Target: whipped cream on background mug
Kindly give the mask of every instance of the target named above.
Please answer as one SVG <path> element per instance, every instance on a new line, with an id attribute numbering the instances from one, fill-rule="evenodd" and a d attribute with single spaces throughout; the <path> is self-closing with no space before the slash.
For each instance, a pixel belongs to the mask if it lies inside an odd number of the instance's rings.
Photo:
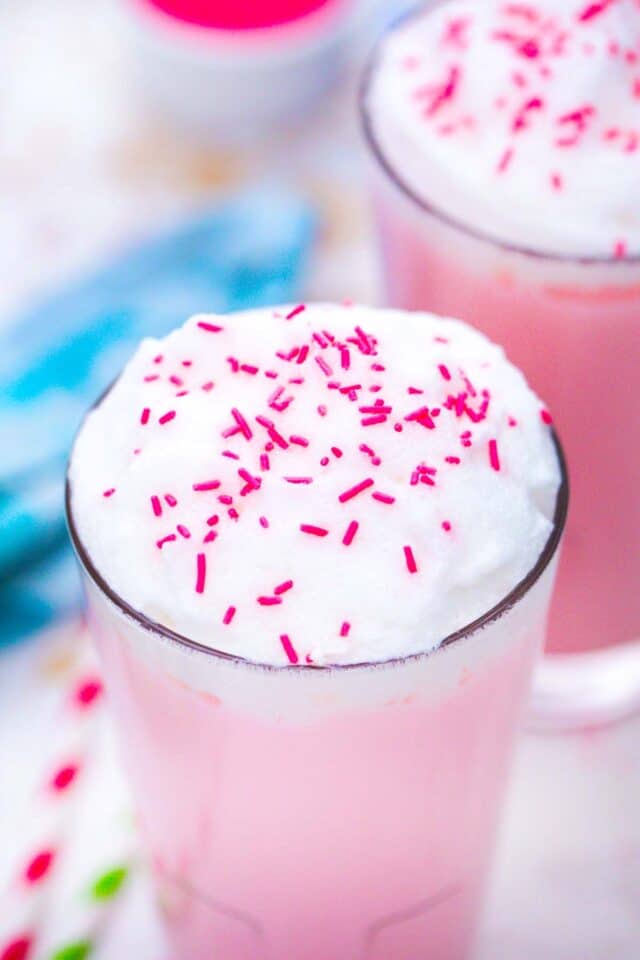
<path id="1" fill-rule="evenodd" d="M 372 158 L 372 184 L 388 301 L 394 306 L 460 316 L 501 345 L 551 407 L 572 469 L 572 507 L 551 615 L 548 650 L 557 655 L 593 652 L 589 657 L 547 660 L 539 689 L 538 712 L 559 723 L 592 723 L 618 716 L 640 705 L 640 499 L 637 488 L 640 418 L 628 416 L 634 407 L 640 347 L 640 194 L 637 177 L 640 158 L 640 6 L 636 0 L 514 2 L 447 0 L 422 4 L 383 38 L 371 62 L 362 91 L 362 115 Z"/>

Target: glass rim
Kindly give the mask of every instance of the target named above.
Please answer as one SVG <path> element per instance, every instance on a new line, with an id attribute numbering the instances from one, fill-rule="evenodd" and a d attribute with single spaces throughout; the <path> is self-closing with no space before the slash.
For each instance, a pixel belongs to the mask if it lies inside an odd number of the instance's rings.
<path id="1" fill-rule="evenodd" d="M 565 527 L 569 501 L 569 476 L 564 452 L 556 431 L 552 428 L 551 435 L 560 472 L 560 484 L 558 488 L 551 531 L 545 545 L 528 573 L 500 600 L 477 618 L 448 635 L 435 648 L 384 660 L 337 664 L 272 664 L 254 660 L 206 645 L 170 628 L 139 611 L 115 591 L 97 569 L 81 539 L 74 520 L 72 505 L 72 487 L 69 474 L 75 447 L 74 441 L 68 461 L 65 482 L 65 513 L 69 535 L 80 566 L 100 592 L 124 615 L 145 631 L 199 654 L 254 669 L 277 673 L 288 672 L 339 673 L 345 671 L 383 669 L 424 659 L 488 626 L 506 614 L 524 598 L 541 577 L 555 555 Z M 103 393 L 85 414 L 76 434 L 76 439 L 82 430 L 88 414 L 99 406 L 118 381 L 119 377 Z"/>
<path id="2" fill-rule="evenodd" d="M 378 164 L 391 182 L 414 204 L 437 220 L 460 233 L 488 245 L 537 261 L 561 264 L 610 266 L 615 267 L 640 265 L 640 253 L 617 257 L 611 254 L 580 255 L 568 253 L 559 253 L 501 239 L 487 231 L 475 227 L 441 208 L 437 204 L 423 196 L 404 179 L 386 155 L 374 128 L 370 96 L 373 79 L 376 74 L 387 38 L 402 25 L 420 17 L 430 6 L 443 5 L 451 0 L 422 0 L 393 21 L 379 36 L 369 56 L 362 72 L 358 93 L 358 105 L 361 127 L 365 141 Z"/>

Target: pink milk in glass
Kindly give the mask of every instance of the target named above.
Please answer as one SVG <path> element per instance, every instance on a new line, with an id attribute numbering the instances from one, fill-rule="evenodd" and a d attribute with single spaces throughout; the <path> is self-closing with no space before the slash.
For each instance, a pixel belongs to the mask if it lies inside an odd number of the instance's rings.
<path id="1" fill-rule="evenodd" d="M 428 180 L 419 191 L 416 186 L 417 156 L 406 143 L 407 170 L 402 167 L 399 146 L 393 161 L 381 135 L 374 90 L 383 90 L 380 68 L 387 40 L 383 39 L 366 75 L 362 92 L 361 111 L 372 164 L 373 203 L 380 241 L 386 299 L 392 306 L 426 310 L 463 318 L 505 347 L 508 357 L 524 371 L 534 390 L 548 402 L 567 453 L 572 485 L 572 506 L 552 605 L 546 650 L 554 655 L 594 652 L 590 658 L 573 659 L 573 674 L 566 660 L 567 676 L 578 678 L 579 664 L 584 664 L 579 699 L 589 700 L 610 666 L 621 691 L 610 690 L 612 700 L 637 705 L 640 700 L 640 509 L 640 417 L 635 415 L 640 343 L 640 258 L 628 251 L 625 241 L 611 242 L 610 253 L 593 255 L 546 252 L 524 235 L 520 244 L 500 239 L 489 214 L 481 226 L 447 210 L 446 173 L 440 172 L 435 201 L 428 197 Z M 510 7 L 523 37 L 537 14 L 535 5 Z M 514 140 L 514 148 L 503 153 L 496 170 L 505 177 L 510 163 L 516 168 L 520 141 Z M 465 55 L 463 17 L 449 29 L 458 57 Z M 528 69 L 538 51 L 522 47 L 513 68 Z M 575 119 L 564 123 L 565 139 L 577 143 L 583 128 Z M 595 7 L 576 13 L 576 21 L 595 22 Z M 551 173 L 549 190 L 562 190 L 562 178 Z M 534 98 L 528 80 L 528 101 L 542 111 L 546 102 Z M 608 648 L 620 669 L 597 654 Z M 414 15 L 443 6 L 447 3 L 424 4 Z M 425 110 L 441 111 L 443 97 Z M 418 96 L 439 94 L 425 85 Z M 583 194 L 586 205 L 598 196 L 595 192 Z M 576 167 L 585 162 L 582 153 L 574 155 Z M 453 85 L 441 89 L 453 100 Z M 637 140 L 629 133 L 627 153 Z M 623 135 L 604 131 L 604 139 Z M 469 149 L 468 164 L 477 162 Z M 416 66 L 407 59 L 407 71 Z"/>
<path id="2" fill-rule="evenodd" d="M 160 907 L 176 957 L 186 960 L 327 960 L 462 960 L 468 956 L 481 907 L 515 732 L 544 628 L 566 503 L 566 479 L 558 496 L 554 529 L 542 556 L 525 581 L 493 611 L 432 654 L 379 664 L 340 668 L 269 668 L 217 653 L 142 621 L 108 589 L 75 539 L 85 569 L 91 626 L 99 647 L 145 842 L 151 854 Z"/>
<path id="3" fill-rule="evenodd" d="M 543 637 L 569 495 L 563 453 L 537 398 L 495 347 L 462 324 L 351 305 L 301 304 L 225 317 L 197 315 L 163 341 L 144 340 L 115 385 L 84 421 L 71 457 L 67 490 L 67 520 L 84 575 L 89 615 L 173 956 L 185 960 L 467 960 L 484 896 L 514 739 Z M 459 385 L 482 397 L 482 407 L 458 412 Z"/>

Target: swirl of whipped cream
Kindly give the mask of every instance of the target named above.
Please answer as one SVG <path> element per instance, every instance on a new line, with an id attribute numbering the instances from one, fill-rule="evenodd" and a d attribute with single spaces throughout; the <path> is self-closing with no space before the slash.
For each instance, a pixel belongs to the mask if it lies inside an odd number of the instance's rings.
<path id="1" fill-rule="evenodd" d="M 640 0 L 524 0 L 451 0 L 431 5 L 390 32 L 382 45 L 368 92 L 366 107 L 374 135 L 389 164 L 415 193 L 455 219 L 501 241 L 554 254 L 607 257 L 640 254 L 640 191 L 637 184 L 640 159 Z"/>
<path id="2" fill-rule="evenodd" d="M 535 566 L 551 531 L 560 473 L 546 410 L 499 348 L 459 321 L 357 306 L 301 305 L 295 308 L 263 309 L 225 317 L 197 316 L 163 340 L 144 340 L 113 388 L 86 420 L 76 442 L 69 471 L 74 526 L 95 567 L 116 593 L 148 617 L 201 643 L 265 664 L 373 662 L 436 648 L 443 639 L 491 609 Z"/>

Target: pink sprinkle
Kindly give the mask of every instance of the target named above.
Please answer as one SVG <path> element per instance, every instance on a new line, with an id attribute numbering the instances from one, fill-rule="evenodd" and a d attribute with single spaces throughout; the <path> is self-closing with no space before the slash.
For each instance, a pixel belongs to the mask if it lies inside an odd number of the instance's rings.
<path id="1" fill-rule="evenodd" d="M 172 542 L 177 540 L 176 534 L 170 534 L 155 542 L 158 549 L 162 549 L 162 548 L 165 543 Z"/>
<path id="2" fill-rule="evenodd" d="M 308 485 L 313 483 L 313 478 L 305 476 L 306 477 L 291 477 L 287 476 L 282 479 L 291 484 L 298 485 Z"/>
<path id="3" fill-rule="evenodd" d="M 171 410 L 162 415 L 159 419 L 159 424 L 163 425 L 173 420 L 176 415 L 175 411 Z"/>
<path id="4" fill-rule="evenodd" d="M 343 456 L 343 452 L 340 448 L 336 446 L 332 446 L 331 449 L 332 454 L 338 459 L 339 459 Z"/>
<path id="5" fill-rule="evenodd" d="M 259 519 L 259 524 L 260 522 L 261 527 L 265 529 L 269 527 L 269 523 L 267 518 L 265 516 L 261 516 Z"/>
<path id="6" fill-rule="evenodd" d="M 219 516 L 218 514 L 214 514 L 207 519 L 206 522 L 208 526 L 214 526 L 218 524 L 219 520 Z"/>
<path id="7" fill-rule="evenodd" d="M 320 465 L 324 467 L 328 465 L 330 461 L 329 457 L 325 456 L 323 457 L 322 457 L 320 461 Z"/>
<path id="8" fill-rule="evenodd" d="M 371 370 L 375 372 L 384 372 L 386 368 L 381 364 L 376 362 L 371 364 Z"/>
<path id="9" fill-rule="evenodd" d="M 235 508 L 232 508 L 228 509 L 227 513 L 230 519 L 234 520 L 238 520 L 239 519 L 239 515 L 236 509 Z"/>
<path id="10" fill-rule="evenodd" d="M 289 445 L 285 439 L 277 430 L 273 422 L 267 418 L 260 415 L 256 417 L 256 421 L 267 430 L 270 439 L 282 449 L 287 449 Z"/>
<path id="11" fill-rule="evenodd" d="M 307 357 L 309 352 L 309 347 L 305 343 L 300 349 L 300 351 L 296 359 L 296 364 L 303 364 Z"/>
<path id="12" fill-rule="evenodd" d="M 350 353 L 348 347 L 341 347 L 340 352 L 341 365 L 342 369 L 347 370 L 350 368 Z"/>
<path id="13" fill-rule="evenodd" d="M 269 370 L 265 371 L 265 376 L 268 378 L 272 379 L 276 379 L 278 375 L 279 374 L 275 371 L 274 371 Z"/>
<path id="14" fill-rule="evenodd" d="M 282 603 L 282 599 L 278 596 L 271 597 L 267 596 L 259 596 L 256 601 L 262 606 L 271 606 L 278 605 Z"/>
<path id="15" fill-rule="evenodd" d="M 61 793 L 68 789 L 76 779 L 79 772 L 79 765 L 72 763 L 64 766 L 58 769 L 50 781 L 50 787 L 54 792 Z"/>
<path id="16" fill-rule="evenodd" d="M 325 528 L 320 527 L 308 524 L 300 524 L 300 530 L 305 533 L 320 537 L 324 537 L 327 536 L 329 531 Z"/>
<path id="17" fill-rule="evenodd" d="M 349 546 L 353 541 L 357 532 L 359 525 L 357 521 L 351 521 L 348 526 L 343 538 L 342 542 L 345 546 Z"/>
<path id="18" fill-rule="evenodd" d="M 206 544 L 215 541 L 218 535 L 216 531 L 211 530 L 203 537 L 203 544 Z"/>
<path id="19" fill-rule="evenodd" d="M 306 308 L 304 304 L 300 304 L 290 311 L 290 313 L 285 316 L 285 320 L 290 320 L 304 311 Z"/>
<path id="20" fill-rule="evenodd" d="M 241 364 L 239 369 L 244 372 L 250 375 L 255 375 L 259 372 L 259 368 L 257 366 L 244 363 Z"/>
<path id="21" fill-rule="evenodd" d="M 209 382 L 204 383 L 201 388 L 203 391 L 208 392 L 212 390 L 215 384 L 211 381 L 207 381 Z"/>
<path id="22" fill-rule="evenodd" d="M 289 442 L 293 444 L 298 445 L 305 448 L 309 446 L 309 441 L 305 438 L 301 436 L 297 435 L 291 435 L 289 438 Z"/>
<path id="23" fill-rule="evenodd" d="M 342 637 L 347 637 L 349 633 L 351 627 L 350 623 L 345 621 L 341 624 L 340 635 Z"/>
<path id="24" fill-rule="evenodd" d="M 177 498 L 171 494 L 167 492 L 164 496 L 165 501 L 170 508 L 173 508 L 177 506 L 178 502 Z"/>
<path id="25" fill-rule="evenodd" d="M 252 437 L 252 432 L 246 420 L 237 408 L 232 408 L 231 412 L 238 426 L 245 437 L 249 441 Z"/>
<path id="26" fill-rule="evenodd" d="M 386 504 L 391 504 L 395 503 L 395 497 L 390 495 L 379 492 L 375 492 L 372 494 L 372 498 L 377 501 Z"/>
<path id="27" fill-rule="evenodd" d="M 445 457 L 445 461 L 448 463 L 453 464 L 460 464 L 461 461 L 459 457 L 451 455 Z"/>
<path id="28" fill-rule="evenodd" d="M 180 378 L 175 375 L 170 375 L 169 380 L 174 386 L 181 387 L 184 385 L 184 381 Z"/>
<path id="29" fill-rule="evenodd" d="M 277 597 L 293 588 L 294 584 L 292 580 L 287 580 L 274 588 L 274 593 Z"/>
<path id="30" fill-rule="evenodd" d="M 150 414 L 150 408 L 146 407 L 141 411 L 140 421 L 141 425 L 145 425 L 149 422 Z"/>
<path id="31" fill-rule="evenodd" d="M 509 416 L 508 419 L 508 423 L 509 427 L 513 427 L 512 428 L 517 426 L 517 421 L 513 416 Z M 541 417 L 542 415 L 542 410 L 541 412 Z"/>
<path id="32" fill-rule="evenodd" d="M 198 492 L 202 492 L 211 491 L 215 490 L 219 488 L 221 484 L 219 480 L 211 480 L 193 484 L 192 487 L 193 491 Z"/>
<path id="33" fill-rule="evenodd" d="M 197 568 L 195 588 L 196 593 L 203 594 L 204 592 L 206 580 L 206 555 L 203 553 L 198 553 L 196 558 Z"/>
<path id="34" fill-rule="evenodd" d="M 563 180 L 561 175 L 556 172 L 552 172 L 550 178 L 552 187 L 556 190 L 562 190 L 563 186 Z"/>
<path id="35" fill-rule="evenodd" d="M 116 488 L 110 488 L 103 491 L 103 497 L 105 498 L 109 498 L 116 492 Z"/>
<path id="36" fill-rule="evenodd" d="M 322 371 L 326 376 L 331 376 L 333 372 L 332 369 L 323 357 L 317 355 L 314 359 Z"/>
<path id="37" fill-rule="evenodd" d="M 429 408 L 425 406 L 405 416 L 404 420 L 408 422 L 416 422 L 428 429 L 435 429 L 435 424 L 430 413 Z"/>
<path id="38" fill-rule="evenodd" d="M 540 415 L 543 423 L 550 425 L 554 422 L 551 413 L 547 409 L 543 408 L 540 412 Z"/>
<path id="39" fill-rule="evenodd" d="M 159 379 L 159 375 L 148 375 L 143 378 L 144 382 L 148 383 L 156 381 Z"/>
<path id="40" fill-rule="evenodd" d="M 451 374 L 448 368 L 445 364 L 438 364 L 438 368 L 441 375 L 445 381 L 451 381 Z"/>
<path id="41" fill-rule="evenodd" d="M 223 617 L 222 623 L 225 625 L 229 625 L 232 621 L 236 612 L 236 607 L 232 606 L 229 606 L 226 611 Z"/>
<path id="42" fill-rule="evenodd" d="M 361 426 L 366 427 L 386 423 L 387 419 L 387 415 L 385 414 L 373 415 L 375 416 L 366 417 L 361 420 Z"/>
<path id="43" fill-rule="evenodd" d="M 577 18 L 578 22 L 586 22 L 593 19 L 605 11 L 611 4 L 612 0 L 598 0 L 598 2 L 594 2 L 586 6 L 582 11 L 578 13 Z"/>
<path id="44" fill-rule="evenodd" d="M 193 362 L 190 360 L 183 360 L 182 362 L 181 360 L 182 366 L 187 367 L 185 368 L 191 367 Z"/>
<path id="45" fill-rule="evenodd" d="M 241 459 L 240 458 L 239 455 L 231 451 L 227 450 L 223 451 L 221 455 L 227 458 L 232 459 L 237 461 Z"/>
<path id="46" fill-rule="evenodd" d="M 324 405 L 320 405 L 317 407 L 317 411 L 320 416 L 325 417 L 327 414 L 327 407 Z"/>
<path id="47" fill-rule="evenodd" d="M 224 328 L 222 326 L 216 325 L 212 323 L 204 321 L 198 321 L 197 326 L 201 329 L 207 332 L 216 333 L 222 332 Z"/>
<path id="48" fill-rule="evenodd" d="M 503 153 L 497 165 L 497 172 L 501 173 L 505 172 L 508 168 L 513 158 L 514 152 L 513 148 L 507 148 Z"/>
<path id="49" fill-rule="evenodd" d="M 626 242 L 622 240 L 618 240 L 614 246 L 614 257 L 617 259 L 624 259 L 627 253 L 627 247 Z"/>
<path id="50" fill-rule="evenodd" d="M 189 539 L 191 536 L 189 529 L 185 526 L 179 523 L 176 528 L 177 532 L 185 539 Z"/>
<path id="51" fill-rule="evenodd" d="M 155 517 L 160 517 L 162 514 L 162 506 L 159 497 L 154 495 L 150 498 L 152 510 Z"/>
<path id="52" fill-rule="evenodd" d="M 284 634 L 280 636 L 281 643 L 289 661 L 292 664 L 297 664 L 299 659 L 297 653 L 294 648 L 288 635 Z"/>
<path id="53" fill-rule="evenodd" d="M 159 364 L 163 362 L 163 354 L 159 354 L 155 356 L 153 360 L 154 364 Z"/>
<path id="54" fill-rule="evenodd" d="M 451 523 L 446 520 L 442 522 L 442 529 L 446 532 L 450 532 L 451 530 Z"/>
<path id="55" fill-rule="evenodd" d="M 358 495 L 365 490 L 374 485 L 373 479 L 367 478 L 339 495 L 338 499 L 341 504 L 347 502 Z"/>
<path id="56" fill-rule="evenodd" d="M 54 850 L 43 850 L 34 856 L 28 864 L 24 872 L 24 879 L 27 884 L 33 885 L 40 882 L 50 871 L 54 861 L 56 854 Z"/>
<path id="57" fill-rule="evenodd" d="M 265 453 L 260 454 L 260 468 L 264 471 L 269 471 L 270 467 L 270 463 L 269 456 Z"/>
<path id="58" fill-rule="evenodd" d="M 403 549 L 405 557 L 406 565 L 409 573 L 413 574 L 417 573 L 418 569 L 414 555 L 411 546 L 404 546 Z"/>
<path id="59" fill-rule="evenodd" d="M 249 493 L 260 488 L 262 483 L 261 479 L 252 475 L 245 468 L 241 468 L 237 471 L 240 478 L 245 481 L 245 485 L 240 492 L 241 496 L 245 496 Z"/>
<path id="60" fill-rule="evenodd" d="M 496 471 L 500 471 L 500 463 L 498 451 L 497 442 L 494 438 L 489 441 L 489 456 L 491 467 Z"/>

